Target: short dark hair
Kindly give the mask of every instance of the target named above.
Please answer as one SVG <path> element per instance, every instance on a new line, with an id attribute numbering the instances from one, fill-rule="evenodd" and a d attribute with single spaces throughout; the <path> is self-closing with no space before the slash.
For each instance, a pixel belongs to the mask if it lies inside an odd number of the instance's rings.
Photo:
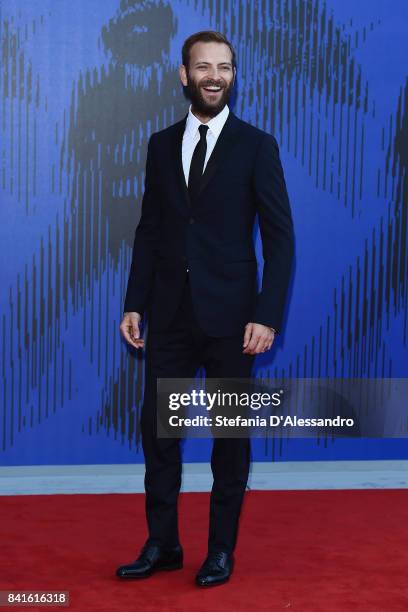
<path id="1" fill-rule="evenodd" d="M 228 40 L 222 33 L 215 31 L 208 30 L 206 31 L 200 31 L 191 35 L 184 41 L 182 49 L 182 62 L 187 69 L 189 65 L 191 47 L 197 42 L 214 42 L 226 44 L 229 48 L 231 52 L 232 56 L 232 67 L 235 68 L 236 66 L 236 60 L 235 51 L 232 45 Z"/>

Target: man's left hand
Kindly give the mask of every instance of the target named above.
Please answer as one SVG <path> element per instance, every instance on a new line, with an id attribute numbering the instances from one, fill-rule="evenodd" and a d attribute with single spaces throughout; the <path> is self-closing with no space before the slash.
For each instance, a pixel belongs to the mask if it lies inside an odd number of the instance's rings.
<path id="1" fill-rule="evenodd" d="M 243 353 L 254 355 L 257 354 L 262 353 L 270 349 L 273 343 L 275 335 L 274 331 L 270 327 L 257 323 L 250 322 L 245 326 L 245 330 L 243 346 L 244 348 Z"/>

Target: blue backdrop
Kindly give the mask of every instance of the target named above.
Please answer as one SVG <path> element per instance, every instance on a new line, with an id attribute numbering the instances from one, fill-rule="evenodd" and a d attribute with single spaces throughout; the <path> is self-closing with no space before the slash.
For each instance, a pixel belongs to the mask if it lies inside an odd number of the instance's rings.
<path id="1" fill-rule="evenodd" d="M 0 69 L 0 241 L 2 253 L 1 284 L 1 381 L 0 462 L 4 465 L 38 464 L 113 463 L 142 461 L 138 421 L 143 389 L 143 358 L 132 354 L 118 335 L 134 232 L 140 213 L 148 135 L 182 118 L 188 108 L 177 75 L 182 41 L 193 32 L 202 29 L 222 30 L 237 48 L 238 88 L 233 110 L 238 116 L 274 134 L 279 143 L 295 223 L 296 257 L 284 331 L 271 352 L 256 359 L 259 374 L 275 376 L 407 377 L 407 177 L 408 155 L 408 6 L 405 0 L 327 0 L 208 0 L 148 1 L 88 0 L 30 1 L 3 0 L 0 9 L 1 64 Z M 254 460 L 389 458 L 408 457 L 407 440 L 336 440 L 324 439 L 259 441 L 253 443 Z M 187 461 L 209 460 L 210 441 L 187 441 L 183 453 Z M 259 234 L 256 235 L 260 272 L 262 267 Z"/>

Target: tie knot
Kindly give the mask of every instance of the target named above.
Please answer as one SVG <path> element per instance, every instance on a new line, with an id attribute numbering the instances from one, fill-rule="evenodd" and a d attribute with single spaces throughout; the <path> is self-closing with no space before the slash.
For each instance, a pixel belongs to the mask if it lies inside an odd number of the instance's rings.
<path id="1" fill-rule="evenodd" d="M 208 126 L 209 125 L 201 124 L 200 123 L 199 129 L 198 127 L 200 134 L 200 138 L 203 139 L 206 137 L 207 130 L 209 129 Z"/>

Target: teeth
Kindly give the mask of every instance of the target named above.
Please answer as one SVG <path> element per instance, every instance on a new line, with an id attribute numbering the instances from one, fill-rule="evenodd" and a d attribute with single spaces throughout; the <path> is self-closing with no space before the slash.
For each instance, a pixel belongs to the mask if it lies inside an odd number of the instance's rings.
<path id="1" fill-rule="evenodd" d="M 218 91 L 222 88 L 218 87 L 206 87 L 204 88 L 212 91 Z"/>

